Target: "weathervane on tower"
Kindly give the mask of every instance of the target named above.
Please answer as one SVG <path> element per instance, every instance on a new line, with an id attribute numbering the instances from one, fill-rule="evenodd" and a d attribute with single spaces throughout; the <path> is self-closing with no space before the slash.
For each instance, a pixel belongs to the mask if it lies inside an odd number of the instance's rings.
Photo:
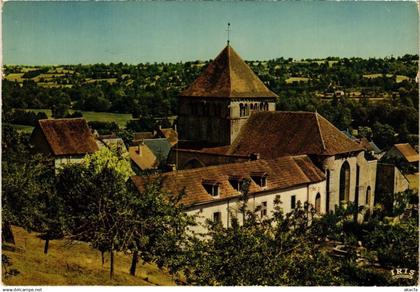
<path id="1" fill-rule="evenodd" d="M 230 27 L 230 22 L 228 22 L 228 26 L 226 32 L 227 30 L 227 44 L 229 47 L 230 41 L 230 30 L 231 32 Z"/>

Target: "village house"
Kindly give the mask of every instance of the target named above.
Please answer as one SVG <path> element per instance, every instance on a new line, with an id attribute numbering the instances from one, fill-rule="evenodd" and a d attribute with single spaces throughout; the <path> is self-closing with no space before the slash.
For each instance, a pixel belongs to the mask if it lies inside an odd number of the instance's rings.
<path id="1" fill-rule="evenodd" d="M 353 202 L 359 206 L 373 207 L 375 190 L 377 160 L 364 154 L 366 150 L 358 143 L 349 138 L 317 112 L 287 112 L 275 111 L 275 103 L 277 95 L 269 90 L 232 48 L 228 45 L 192 84 L 179 95 L 179 141 L 169 156 L 169 163 L 175 164 L 177 169 L 187 169 L 227 163 L 263 159 L 273 159 L 293 155 L 307 155 L 326 177 L 326 191 L 320 195 L 325 198 L 323 208 L 328 212 L 334 211 L 338 205 Z"/>
<path id="2" fill-rule="evenodd" d="M 129 147 L 129 153 L 132 166 L 132 169 L 137 173 L 143 172 L 149 170 L 157 169 L 159 165 L 159 161 L 155 155 L 149 147 L 142 142 L 138 142 L 138 145 L 132 146 Z"/>
<path id="3" fill-rule="evenodd" d="M 419 175 L 418 171 L 419 157 L 419 153 L 408 143 L 394 144 L 383 156 L 378 164 L 378 175 L 377 186 L 381 193 L 393 193 L 402 192 L 408 189 L 418 192 L 419 186 Z"/>
<path id="4" fill-rule="evenodd" d="M 418 170 L 419 158 L 419 153 L 408 143 L 399 143 L 401 144 L 396 144 L 391 147 L 392 148 L 388 150 L 383 157 L 383 160 L 393 160 L 391 159 L 401 160 L 417 168 Z"/>
<path id="5" fill-rule="evenodd" d="M 326 212 L 325 196 L 326 182 L 324 173 L 319 170 L 306 155 L 300 156 L 286 156 L 269 160 L 257 160 L 239 163 L 225 164 L 186 170 L 182 170 L 164 173 L 159 176 L 147 177 L 139 176 L 131 177 L 140 192 L 144 190 L 145 185 L 159 178 L 162 179 L 162 190 L 172 195 L 176 195 L 182 192 L 184 195 L 180 203 L 186 206 L 186 212 L 191 215 L 198 215 L 197 221 L 198 225 L 191 229 L 197 232 L 201 232 L 205 230 L 203 226 L 207 219 L 220 223 L 225 227 L 230 227 L 232 216 L 236 216 L 241 224 L 242 217 L 238 213 L 240 205 L 241 186 L 244 179 L 250 180 L 247 209 L 253 211 L 259 206 L 259 211 L 258 215 L 262 217 L 271 216 L 274 206 L 274 200 L 278 195 L 281 202 L 280 206 L 285 214 L 290 212 L 301 203 L 308 202 L 315 208 L 316 213 L 321 214 Z"/>
<path id="6" fill-rule="evenodd" d="M 92 133 L 87 124 L 86 120 L 82 118 L 72 118 L 70 119 L 49 119 L 39 120 L 31 135 L 30 142 L 33 146 L 34 153 L 35 152 L 49 155 L 54 158 L 54 166 L 56 170 L 66 164 L 73 163 L 77 163 L 81 162 L 84 156 L 96 152 L 99 148 Z"/>

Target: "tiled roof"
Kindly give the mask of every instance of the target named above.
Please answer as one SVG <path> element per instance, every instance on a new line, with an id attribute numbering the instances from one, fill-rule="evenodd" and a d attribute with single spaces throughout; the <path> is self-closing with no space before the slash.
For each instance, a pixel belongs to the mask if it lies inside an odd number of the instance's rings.
<path id="1" fill-rule="evenodd" d="M 71 119 L 46 119 L 38 121 L 38 125 L 45 137 L 54 155 L 80 155 L 89 153 L 93 153 L 99 149 L 85 119 L 81 118 L 73 118 Z"/>
<path id="2" fill-rule="evenodd" d="M 359 140 L 358 141 L 361 146 L 368 151 L 373 151 L 375 153 L 380 153 L 381 151 L 373 141 L 370 141 L 366 138 L 364 137 Z"/>
<path id="3" fill-rule="evenodd" d="M 106 147 L 115 150 L 120 150 L 122 154 L 123 154 L 127 153 L 127 149 L 122 138 L 113 137 L 109 138 L 106 138 L 105 136 L 101 136 L 96 139 L 97 144 L 99 149 L 103 147 Z"/>
<path id="4" fill-rule="evenodd" d="M 226 46 L 218 56 L 209 64 L 201 75 L 186 89 L 179 96 L 194 97 L 204 97 L 227 98 L 245 97 L 254 98 L 277 98 L 276 94 L 269 90 L 250 68 L 233 49 L 231 46 Z"/>
<path id="5" fill-rule="evenodd" d="M 171 128 L 162 128 L 158 130 L 163 138 L 166 138 L 171 145 L 173 146 L 178 143 L 178 135 L 177 131 Z"/>
<path id="6" fill-rule="evenodd" d="M 152 169 L 157 167 L 159 163 L 156 157 L 147 145 L 139 145 L 137 146 L 133 146 L 129 147 L 129 152 L 130 158 L 141 170 Z M 139 150 L 139 146 L 140 148 L 140 153 Z"/>
<path id="7" fill-rule="evenodd" d="M 408 143 L 405 143 L 401 144 L 395 144 L 394 146 L 408 162 L 415 162 L 419 161 L 419 153 L 417 153 L 415 149 Z"/>
<path id="8" fill-rule="evenodd" d="M 247 162 L 227 164 L 206 167 L 165 173 L 160 176 L 163 180 L 163 189 L 172 194 L 176 194 L 184 191 L 185 195 L 181 201 L 184 205 L 188 206 L 236 197 L 240 195 L 239 191 L 235 190 L 229 182 L 229 178 L 234 176 L 239 177 L 250 178 L 251 173 L 259 172 L 263 172 L 267 174 L 267 183 L 266 187 L 261 187 L 251 180 L 249 191 L 251 193 L 284 189 L 300 185 L 319 182 L 325 179 L 324 175 L 311 161 L 307 156 L 288 156 L 270 160 L 256 160 Z M 203 181 L 215 181 L 221 184 L 219 186 L 220 189 L 218 197 L 212 197 L 205 189 L 203 185 Z M 139 176 L 135 176 L 131 178 L 139 190 L 143 190 L 145 185 L 151 180 L 159 178 L 155 176 L 147 178 Z"/>
<path id="9" fill-rule="evenodd" d="M 251 115 L 245 125 L 242 127 L 238 136 L 232 144 L 227 154 L 235 154 L 246 155 L 252 153 L 259 153 L 262 159 L 269 159 L 289 155 L 301 155 L 305 154 L 326 155 L 332 155 L 364 150 L 361 146 L 349 138 L 323 117 L 317 113 L 309 112 L 277 112 L 256 112 Z"/>

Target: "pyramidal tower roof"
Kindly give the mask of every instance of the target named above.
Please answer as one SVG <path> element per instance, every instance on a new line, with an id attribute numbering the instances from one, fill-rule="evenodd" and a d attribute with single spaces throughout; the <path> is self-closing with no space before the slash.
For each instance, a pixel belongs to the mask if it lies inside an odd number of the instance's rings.
<path id="1" fill-rule="evenodd" d="M 179 96 L 192 97 L 204 97 L 227 98 L 274 98 L 278 96 L 267 88 L 251 69 L 233 49 L 229 44 L 221 52 L 207 67 L 201 75 L 186 89 Z"/>

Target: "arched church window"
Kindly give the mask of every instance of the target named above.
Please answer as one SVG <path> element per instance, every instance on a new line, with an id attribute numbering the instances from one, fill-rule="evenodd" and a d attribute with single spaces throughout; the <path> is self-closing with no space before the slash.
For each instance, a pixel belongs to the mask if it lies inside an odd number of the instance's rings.
<path id="1" fill-rule="evenodd" d="M 339 194 L 340 202 L 343 201 L 349 202 L 350 185 L 350 168 L 349 164 L 346 160 L 342 165 L 340 172 L 340 185 Z"/>
<path id="2" fill-rule="evenodd" d="M 320 193 L 317 193 L 315 200 L 315 210 L 317 214 L 320 214 L 321 212 L 321 197 Z"/>
<path id="3" fill-rule="evenodd" d="M 368 186 L 366 192 L 366 206 L 367 204 L 370 208 L 371 200 L 371 188 L 372 187 Z"/>

